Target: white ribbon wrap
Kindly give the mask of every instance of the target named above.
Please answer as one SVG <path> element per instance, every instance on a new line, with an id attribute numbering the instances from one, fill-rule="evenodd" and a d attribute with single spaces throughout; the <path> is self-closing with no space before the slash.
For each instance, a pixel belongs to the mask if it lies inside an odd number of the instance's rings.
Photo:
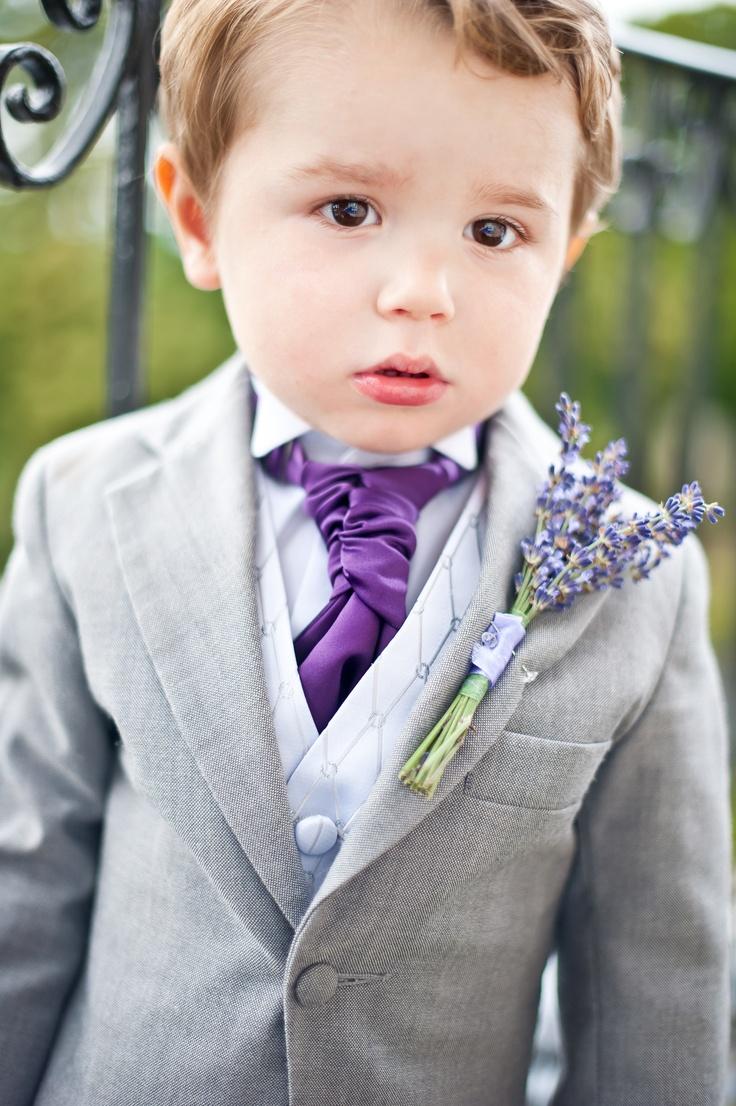
<path id="1" fill-rule="evenodd" d="M 472 665 L 470 671 L 479 673 L 487 678 L 492 688 L 510 661 L 516 645 L 524 638 L 526 631 L 521 617 L 504 612 L 495 612 L 491 623 L 473 646 L 471 654 Z"/>

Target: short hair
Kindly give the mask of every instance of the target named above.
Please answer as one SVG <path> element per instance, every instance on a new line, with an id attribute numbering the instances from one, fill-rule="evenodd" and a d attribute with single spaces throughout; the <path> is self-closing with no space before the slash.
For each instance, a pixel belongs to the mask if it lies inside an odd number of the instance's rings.
<path id="1" fill-rule="evenodd" d="M 172 0 L 160 28 L 160 63 L 159 109 L 164 128 L 181 153 L 183 164 L 207 217 L 214 213 L 220 170 L 233 140 L 258 122 L 269 62 L 288 57 L 290 32 L 299 31 L 308 38 L 319 29 L 314 17 L 330 6 L 330 0 Z M 450 30 L 456 38 L 455 58 L 477 55 L 503 71 L 523 77 L 550 73 L 571 86 L 576 96 L 583 144 L 575 173 L 569 231 L 572 236 L 588 213 L 597 220 L 594 230 L 605 227 L 597 215 L 619 186 L 622 172 L 620 54 L 613 43 L 606 18 L 594 0 L 382 0 L 395 6 L 396 14 L 420 19 L 427 27 Z M 335 0 L 342 13 L 354 6 L 357 0 Z"/>

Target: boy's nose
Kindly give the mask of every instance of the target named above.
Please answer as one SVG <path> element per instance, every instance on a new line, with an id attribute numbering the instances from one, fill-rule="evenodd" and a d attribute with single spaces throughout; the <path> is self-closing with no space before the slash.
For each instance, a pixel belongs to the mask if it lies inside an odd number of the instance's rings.
<path id="1" fill-rule="evenodd" d="M 426 267 L 422 269 L 416 268 L 412 270 L 404 269 L 393 274 L 383 285 L 377 298 L 377 309 L 382 315 L 405 314 L 417 319 L 436 318 L 448 321 L 454 317 L 455 310 L 446 275 L 437 268 L 433 269 Z"/>

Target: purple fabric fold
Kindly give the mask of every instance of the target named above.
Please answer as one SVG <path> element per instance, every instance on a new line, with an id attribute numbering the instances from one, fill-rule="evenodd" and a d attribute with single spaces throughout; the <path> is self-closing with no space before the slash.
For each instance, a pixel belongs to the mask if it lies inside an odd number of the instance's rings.
<path id="1" fill-rule="evenodd" d="M 333 591 L 327 604 L 293 641 L 303 691 L 318 730 L 322 732 L 341 704 L 398 631 L 406 617 L 406 600 L 410 561 L 416 547 L 415 523 L 422 507 L 437 493 L 459 480 L 469 471 L 438 451 L 424 464 L 408 466 L 365 467 L 357 465 L 329 464 L 308 460 L 298 438 L 271 451 L 262 460 L 265 469 L 276 479 L 302 485 L 306 493 L 304 509 L 317 523 L 328 551 L 328 572 Z M 481 446 L 483 423 L 476 427 L 477 442 Z"/>

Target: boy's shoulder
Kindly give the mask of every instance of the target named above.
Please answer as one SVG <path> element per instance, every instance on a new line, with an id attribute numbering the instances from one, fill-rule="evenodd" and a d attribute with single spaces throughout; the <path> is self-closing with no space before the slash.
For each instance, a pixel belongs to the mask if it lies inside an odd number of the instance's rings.
<path id="1" fill-rule="evenodd" d="M 207 419 L 224 390 L 232 387 L 235 377 L 243 368 L 242 355 L 237 351 L 204 377 L 174 396 L 120 415 L 112 416 L 58 436 L 35 450 L 26 463 L 19 482 L 19 488 L 38 467 L 44 470 L 46 484 L 50 492 L 79 494 L 109 484 L 117 479 L 124 480 L 160 454 L 181 433 L 196 435 L 205 432 Z"/>

